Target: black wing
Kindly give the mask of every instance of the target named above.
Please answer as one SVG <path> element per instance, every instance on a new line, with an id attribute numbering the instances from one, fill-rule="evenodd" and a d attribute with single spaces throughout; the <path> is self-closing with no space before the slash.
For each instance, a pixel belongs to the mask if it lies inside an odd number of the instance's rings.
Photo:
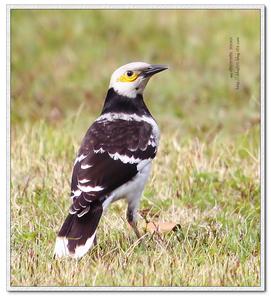
<path id="1" fill-rule="evenodd" d="M 79 218 L 88 212 L 90 202 L 99 200 L 103 201 L 109 193 L 131 179 L 147 164 L 155 157 L 157 149 L 154 135 L 152 125 L 144 121 L 126 120 L 119 119 L 113 120 L 102 119 L 95 122 L 88 130 L 84 138 L 75 163 L 72 175 L 71 194 L 73 201 L 70 211 L 71 214 L 77 214 Z"/>

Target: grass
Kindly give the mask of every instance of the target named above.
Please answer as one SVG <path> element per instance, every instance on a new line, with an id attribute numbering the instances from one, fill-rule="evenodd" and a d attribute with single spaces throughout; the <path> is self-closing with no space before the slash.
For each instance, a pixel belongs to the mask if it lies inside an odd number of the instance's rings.
<path id="1" fill-rule="evenodd" d="M 11 286 L 246 286 L 260 286 L 260 210 L 259 157 L 260 141 L 259 108 L 259 31 L 259 13 L 255 11 L 242 12 L 238 11 L 143 11 L 32 11 L 18 10 L 12 12 L 12 50 L 11 160 Z M 55 237 L 69 206 L 69 182 L 74 157 L 85 131 L 100 111 L 110 74 L 117 66 L 132 60 L 144 60 L 156 63 L 170 63 L 171 70 L 154 78 L 146 89 L 146 100 L 160 127 L 162 135 L 158 155 L 154 162 L 150 179 L 142 197 L 140 210 L 146 212 L 139 220 L 140 231 L 144 234 L 144 244 L 139 243 L 128 227 L 125 218 L 126 203 L 122 201 L 113 204 L 102 220 L 98 232 L 98 245 L 87 255 L 79 261 L 69 259 L 56 261 L 52 257 Z M 241 43 L 240 89 L 236 91 L 227 71 L 228 36 L 239 36 Z M 162 234 L 147 232 L 146 227 L 149 221 L 177 222 L 177 230 Z"/>

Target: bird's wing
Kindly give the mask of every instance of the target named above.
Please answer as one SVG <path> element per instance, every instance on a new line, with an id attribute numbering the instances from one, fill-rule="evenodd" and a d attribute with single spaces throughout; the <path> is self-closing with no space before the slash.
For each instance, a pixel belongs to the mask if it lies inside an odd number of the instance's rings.
<path id="1" fill-rule="evenodd" d="M 90 202 L 105 199 L 108 194 L 115 189 L 131 179 L 156 156 L 157 147 L 153 131 L 152 125 L 144 121 L 126 120 L 118 119 L 114 120 L 98 119 L 89 129 L 83 141 L 74 165 L 71 188 L 71 195 L 73 203 L 70 209 L 70 214 L 76 214 L 79 218 L 88 212 Z"/>

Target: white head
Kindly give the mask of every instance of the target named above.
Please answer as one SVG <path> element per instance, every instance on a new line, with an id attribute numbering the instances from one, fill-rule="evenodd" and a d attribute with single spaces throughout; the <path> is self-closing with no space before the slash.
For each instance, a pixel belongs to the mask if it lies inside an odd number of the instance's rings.
<path id="1" fill-rule="evenodd" d="M 113 88 L 118 94 L 131 98 L 135 98 L 137 94 L 143 94 L 144 89 L 151 76 L 168 68 L 164 65 L 152 65 L 147 63 L 141 62 L 134 62 L 125 65 L 119 68 L 112 74 L 110 82 L 109 88 Z"/>

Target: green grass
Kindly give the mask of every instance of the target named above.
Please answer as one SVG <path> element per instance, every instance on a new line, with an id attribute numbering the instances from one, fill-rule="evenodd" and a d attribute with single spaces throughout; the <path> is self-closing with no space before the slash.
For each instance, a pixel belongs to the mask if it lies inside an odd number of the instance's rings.
<path id="1" fill-rule="evenodd" d="M 17 11 L 12 11 L 12 29 L 11 178 L 11 286 L 255 286 L 260 286 L 260 208 L 259 159 L 260 140 L 259 109 L 259 12 L 253 11 L 155 11 Z M 140 244 L 128 227 L 125 218 L 126 203 L 122 201 L 113 204 L 102 220 L 98 230 L 98 245 L 80 261 L 70 259 L 56 260 L 52 258 L 55 236 L 69 208 L 69 183 L 74 158 L 84 133 L 100 111 L 111 72 L 120 65 L 137 60 L 170 64 L 170 70 L 151 80 L 146 89 L 145 98 L 161 129 L 161 141 L 157 157 L 154 162 L 150 179 L 143 195 L 140 208 L 150 212 L 138 221 L 144 237 L 144 244 Z M 235 90 L 228 73 L 228 40 L 230 36 L 239 36 L 241 44 L 240 90 Z M 175 222 L 180 225 L 176 231 L 163 234 L 146 232 L 146 221 Z"/>

